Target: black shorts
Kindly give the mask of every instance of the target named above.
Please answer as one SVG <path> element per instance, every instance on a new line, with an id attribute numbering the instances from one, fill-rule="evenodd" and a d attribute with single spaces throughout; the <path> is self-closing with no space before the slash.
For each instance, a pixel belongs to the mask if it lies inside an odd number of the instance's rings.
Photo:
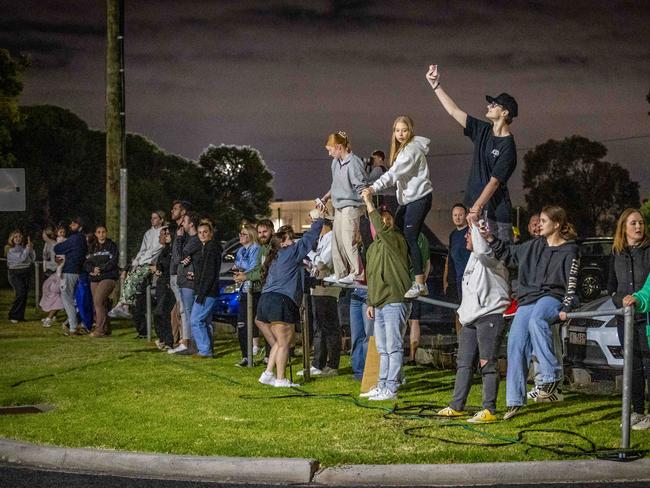
<path id="1" fill-rule="evenodd" d="M 411 303 L 411 312 L 409 318 L 409 320 L 420 320 L 421 318 L 421 302 L 417 301 L 418 300 L 413 300 Z"/>
<path id="2" fill-rule="evenodd" d="M 299 308 L 292 299 L 285 295 L 275 292 L 268 292 L 261 295 L 258 305 L 256 319 L 265 323 L 282 322 L 290 324 L 297 324 L 300 320 Z"/>

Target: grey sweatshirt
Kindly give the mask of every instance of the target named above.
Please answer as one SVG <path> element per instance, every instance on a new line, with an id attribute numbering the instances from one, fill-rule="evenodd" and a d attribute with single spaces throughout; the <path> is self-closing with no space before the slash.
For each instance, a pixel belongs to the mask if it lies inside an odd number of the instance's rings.
<path id="1" fill-rule="evenodd" d="M 16 245 L 9 249 L 6 256 L 7 260 L 7 265 L 8 269 L 24 269 L 28 268 L 35 259 L 35 254 L 33 250 L 29 250 L 28 248 L 21 245 Z"/>
<path id="2" fill-rule="evenodd" d="M 335 209 L 341 209 L 349 206 L 358 207 L 364 205 L 360 196 L 362 190 L 368 186 L 367 177 L 362 160 L 357 156 L 351 153 L 342 161 L 334 158 L 331 165 L 332 175 L 332 183 L 330 193 L 332 204 Z"/>

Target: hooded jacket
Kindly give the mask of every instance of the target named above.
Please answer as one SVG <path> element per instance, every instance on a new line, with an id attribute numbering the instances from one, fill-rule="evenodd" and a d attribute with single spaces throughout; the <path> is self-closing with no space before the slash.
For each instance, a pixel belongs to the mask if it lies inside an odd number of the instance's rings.
<path id="1" fill-rule="evenodd" d="M 650 273 L 650 243 L 646 243 L 632 248 L 626 246 L 620 253 L 613 252 L 610 259 L 608 286 L 608 294 L 612 295 L 612 300 L 616 307 L 623 307 L 623 298 L 641 289 Z M 644 314 L 636 313 L 636 321 L 646 320 Z M 623 325 L 623 317 L 618 316 L 617 320 L 619 324 Z"/>
<path id="2" fill-rule="evenodd" d="M 429 151 L 429 139 L 419 136 L 415 136 L 398 154 L 390 169 L 386 172 L 376 181 L 372 185 L 373 190 L 377 192 L 396 185 L 396 196 L 400 205 L 405 205 L 421 198 L 432 192 L 432 184 L 430 180 L 426 156 Z"/>
<path id="3" fill-rule="evenodd" d="M 98 282 L 104 280 L 117 280 L 119 276 L 118 257 L 119 256 L 118 247 L 115 242 L 110 239 L 106 239 L 106 241 L 102 244 L 97 243 L 94 249 L 90 249 L 90 254 L 87 255 L 84 267 L 85 271 L 89 273 L 90 282 Z M 100 269 L 100 274 L 94 277 L 90 274 L 96 266 Z"/>
<path id="4" fill-rule="evenodd" d="M 478 227 L 474 226 L 471 231 L 473 250 L 468 260 L 462 279 L 462 300 L 457 312 L 462 325 L 467 325 L 486 315 L 505 312 L 510 303 L 510 289 L 508 277 L 508 271 L 504 263 L 497 259 L 492 249 L 480 234 Z"/>
<path id="5" fill-rule="evenodd" d="M 508 244 L 495 238 L 490 244 L 497 258 L 505 262 L 508 267 L 518 268 L 518 287 L 516 291 L 516 297 L 520 305 L 528 305 L 545 296 L 552 296 L 563 302 L 561 311 L 567 312 L 577 307 L 579 303 L 576 291 L 579 266 L 579 248 L 574 240 L 569 240 L 558 246 L 549 246 L 545 237 L 539 237 L 520 244 Z"/>

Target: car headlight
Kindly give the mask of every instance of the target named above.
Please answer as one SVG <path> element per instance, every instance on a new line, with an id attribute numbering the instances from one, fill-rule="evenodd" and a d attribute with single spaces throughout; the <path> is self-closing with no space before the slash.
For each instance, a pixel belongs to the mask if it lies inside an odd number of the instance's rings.
<path id="1" fill-rule="evenodd" d="M 227 286 L 223 288 L 223 293 L 229 294 L 233 293 L 237 293 L 239 291 L 240 285 L 235 283 L 232 284 Z"/>

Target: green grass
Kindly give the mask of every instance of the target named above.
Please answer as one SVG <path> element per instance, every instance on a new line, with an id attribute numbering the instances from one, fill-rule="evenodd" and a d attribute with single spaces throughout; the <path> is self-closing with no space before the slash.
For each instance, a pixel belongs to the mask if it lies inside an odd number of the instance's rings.
<path id="1" fill-rule="evenodd" d="M 51 403 L 57 408 L 45 414 L 0 416 L 0 436 L 39 444 L 200 455 L 309 457 L 317 459 L 325 466 L 352 463 L 445 463 L 567 459 L 546 450 L 515 442 L 520 431 L 527 429 L 568 429 L 592 440 L 600 449 L 615 448 L 619 445 L 620 397 L 572 393 L 560 404 L 531 404 L 516 419 L 467 430 L 465 422 L 386 416 L 391 402 L 359 402 L 372 408 L 361 408 L 352 399 L 360 385 L 352 380 L 348 356 L 343 357 L 340 377 L 322 378 L 305 385 L 302 390 L 316 395 L 347 394 L 351 397 L 272 398 L 278 395 L 299 392 L 262 386 L 256 382 L 262 367 L 251 370 L 233 366 L 239 357 L 235 339 L 228 334 L 217 339 L 215 360 L 197 360 L 160 353 L 152 344 L 134 338 L 135 332 L 125 323 L 118 323 L 111 338 L 65 337 L 57 324 L 50 329 L 42 328 L 32 306 L 27 314 L 30 322 L 14 325 L 5 319 L 11 298 L 10 291 L 0 292 L 0 358 L 0 405 Z M 420 367 L 406 368 L 408 382 L 400 393 L 399 406 L 425 402 L 440 408 L 449 402 L 453 386 L 453 372 Z M 530 432 L 521 435 L 528 444 L 549 445 L 576 443 L 588 450 L 588 443 L 567 434 Z M 632 431 L 632 442 L 638 447 L 650 449 L 650 433 Z M 511 443 L 503 448 L 445 443 L 440 438 L 469 443 Z M 479 406 L 481 389 L 475 386 L 468 404 Z M 504 411 L 505 385 L 502 381 L 498 406 L 500 415 Z M 405 428 L 425 427 L 415 432 L 425 438 L 405 434 Z M 563 449 L 575 452 L 569 445 Z"/>

